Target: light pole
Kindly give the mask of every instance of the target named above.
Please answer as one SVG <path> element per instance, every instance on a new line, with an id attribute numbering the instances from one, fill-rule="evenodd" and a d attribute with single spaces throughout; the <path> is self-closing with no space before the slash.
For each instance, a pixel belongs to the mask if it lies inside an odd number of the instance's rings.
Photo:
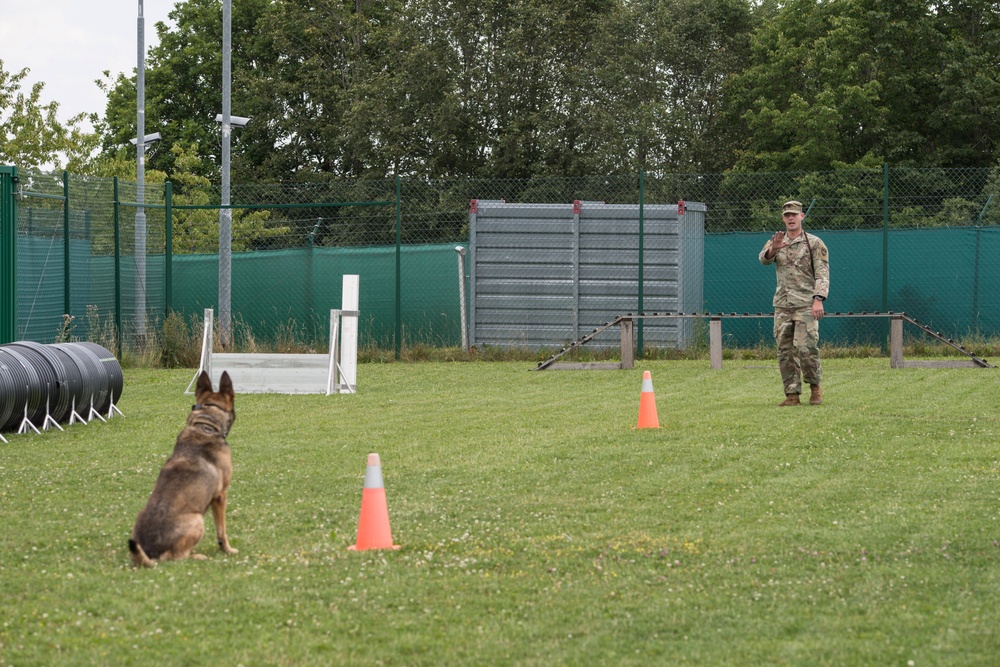
<path id="1" fill-rule="evenodd" d="M 146 332 L 145 310 L 146 260 L 146 218 L 144 210 L 144 167 L 146 142 L 145 137 L 144 60 L 144 29 L 143 0 L 138 0 L 137 35 L 137 129 L 135 142 L 137 151 L 137 183 L 134 251 L 135 269 L 135 334 L 141 341 L 144 337 Z"/>
<path id="2" fill-rule="evenodd" d="M 231 0 L 223 0 L 223 34 L 222 111 L 221 118 L 217 117 L 222 126 L 221 205 L 220 212 L 219 255 L 219 310 L 220 342 L 225 349 L 231 345 L 231 262 L 232 216 L 230 203 L 231 98 L 231 23 L 232 5 Z"/>
<path id="3" fill-rule="evenodd" d="M 230 191 L 230 149 L 232 128 L 245 128 L 252 118 L 217 113 L 215 120 L 222 125 L 222 179 L 220 221 L 219 264 L 219 311 L 220 341 L 223 347 L 228 347 L 231 341 L 231 284 L 232 280 L 231 263 L 231 248 L 232 212 L 229 207 L 231 202 Z"/>

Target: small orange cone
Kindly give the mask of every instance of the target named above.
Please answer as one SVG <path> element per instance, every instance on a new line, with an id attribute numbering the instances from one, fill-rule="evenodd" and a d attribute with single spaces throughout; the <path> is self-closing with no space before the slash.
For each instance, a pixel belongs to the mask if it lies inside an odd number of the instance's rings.
<path id="1" fill-rule="evenodd" d="M 642 389 L 640 400 L 637 429 L 649 428 L 659 428 L 659 424 L 656 407 L 651 376 L 650 371 L 645 371 L 643 376 Z"/>
<path id="2" fill-rule="evenodd" d="M 392 541 L 387 504 L 379 455 L 371 452 L 368 456 L 356 544 L 347 548 L 356 551 L 375 549 L 400 549 L 399 545 L 394 545 Z"/>

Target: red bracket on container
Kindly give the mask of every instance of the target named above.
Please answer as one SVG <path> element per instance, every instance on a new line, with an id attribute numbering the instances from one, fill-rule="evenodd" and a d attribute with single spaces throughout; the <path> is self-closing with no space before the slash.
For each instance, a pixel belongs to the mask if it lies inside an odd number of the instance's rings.
<path id="1" fill-rule="evenodd" d="M 679 216 L 684 215 L 686 210 L 686 204 L 684 200 L 679 200 L 677 207 L 677 212 Z"/>
<path id="2" fill-rule="evenodd" d="M 573 205 L 573 214 L 578 216 L 581 212 L 581 208 L 582 208 L 580 200 L 574 200 Z"/>
<path id="3" fill-rule="evenodd" d="M 476 199 L 471 199 L 470 202 L 470 213 L 474 214 L 478 213 L 478 200 Z"/>

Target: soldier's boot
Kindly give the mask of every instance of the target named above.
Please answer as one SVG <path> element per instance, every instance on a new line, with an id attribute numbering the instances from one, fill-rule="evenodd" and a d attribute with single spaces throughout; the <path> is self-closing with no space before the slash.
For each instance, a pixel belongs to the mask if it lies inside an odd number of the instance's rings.
<path id="1" fill-rule="evenodd" d="M 778 407 L 795 406 L 801 405 L 800 400 L 799 394 L 788 394 L 783 402 L 778 404 Z"/>
<path id="2" fill-rule="evenodd" d="M 814 385 L 810 385 L 811 389 L 811 393 L 809 401 L 810 405 L 820 405 L 822 402 L 822 393 L 821 386 L 818 384 Z"/>

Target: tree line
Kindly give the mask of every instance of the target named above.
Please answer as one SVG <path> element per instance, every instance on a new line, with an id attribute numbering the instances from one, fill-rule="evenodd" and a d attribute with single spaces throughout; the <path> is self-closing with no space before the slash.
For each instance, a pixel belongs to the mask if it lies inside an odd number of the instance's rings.
<path id="1" fill-rule="evenodd" d="M 980 0 L 787 0 L 233 0 L 233 112 L 253 120 L 233 133 L 233 182 L 267 182 L 383 178 L 398 174 L 431 178 L 519 178 L 637 173 L 719 173 L 729 171 L 811 171 L 882 164 L 949 168 L 995 166 L 1000 152 L 1000 3 Z M 221 110 L 221 7 L 218 0 L 178 1 L 146 60 L 146 128 L 165 138 L 150 151 L 146 167 L 167 176 L 217 181 L 221 140 L 215 117 Z M 25 166 L 61 152 L 76 172 L 127 175 L 134 156 L 136 78 L 134 73 L 106 77 L 107 108 L 92 118 L 97 132 L 85 136 L 75 120 L 61 127 L 50 106 L 39 103 L 37 84 L 27 96 L 17 89 L 24 73 L 4 73 L 0 64 L 0 159 Z"/>

